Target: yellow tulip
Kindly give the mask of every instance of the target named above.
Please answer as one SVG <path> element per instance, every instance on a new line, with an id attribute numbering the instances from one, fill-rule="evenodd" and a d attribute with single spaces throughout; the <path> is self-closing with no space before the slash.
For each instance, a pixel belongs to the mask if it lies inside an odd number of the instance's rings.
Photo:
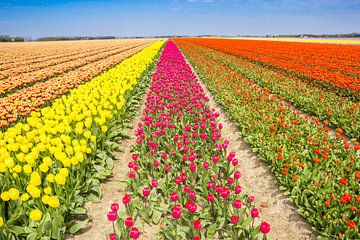
<path id="1" fill-rule="evenodd" d="M 52 191 L 51 187 L 47 187 L 45 188 L 44 189 L 44 193 L 49 195 L 53 192 Z"/>
<path id="2" fill-rule="evenodd" d="M 41 178 L 38 172 L 32 172 L 30 178 L 30 185 L 36 186 L 36 187 L 40 185 L 41 183 Z"/>
<path id="3" fill-rule="evenodd" d="M 23 194 L 22 194 L 20 198 L 21 198 L 21 200 L 25 202 L 26 201 L 31 197 L 26 193 L 25 193 Z"/>
<path id="4" fill-rule="evenodd" d="M 55 182 L 60 185 L 65 185 L 66 181 L 66 176 L 65 176 L 61 174 L 56 174 L 55 177 Z"/>
<path id="5" fill-rule="evenodd" d="M 51 174 L 49 174 L 46 176 L 46 180 L 50 183 L 54 183 L 55 181 L 55 175 Z"/>
<path id="6" fill-rule="evenodd" d="M 56 208 L 60 206 L 60 202 L 58 198 L 56 196 L 53 196 L 49 197 L 48 201 L 48 205 L 53 208 Z"/>
<path id="7" fill-rule="evenodd" d="M 15 167 L 13 168 L 14 172 L 19 173 L 21 173 L 22 169 L 23 168 L 19 165 L 15 165 L 17 166 L 13 166 Z"/>
<path id="8" fill-rule="evenodd" d="M 36 209 L 31 211 L 29 216 L 31 220 L 36 221 L 40 221 L 42 217 L 42 212 L 40 210 Z"/>
<path id="9" fill-rule="evenodd" d="M 43 163 L 39 165 L 39 167 L 40 171 L 45 173 L 49 171 L 49 167 L 45 164 Z"/>
<path id="10" fill-rule="evenodd" d="M 26 164 L 25 166 L 24 164 L 23 170 L 25 174 L 30 174 L 32 171 L 32 167 L 30 165 Z"/>
<path id="11" fill-rule="evenodd" d="M 102 126 L 101 129 L 102 132 L 105 133 L 108 131 L 108 127 L 106 126 Z"/>
<path id="12" fill-rule="evenodd" d="M 20 194 L 18 190 L 15 188 L 11 188 L 7 191 L 9 192 L 10 199 L 15 201 L 16 200 L 19 198 L 19 194 Z"/>
<path id="13" fill-rule="evenodd" d="M 5 173 L 7 170 L 6 164 L 2 162 L 0 162 L 0 173 Z"/>
<path id="14" fill-rule="evenodd" d="M 10 193 L 7 191 L 3 192 L 2 191 L 1 195 L 0 195 L 2 200 L 5 201 L 9 201 L 10 199 Z"/>

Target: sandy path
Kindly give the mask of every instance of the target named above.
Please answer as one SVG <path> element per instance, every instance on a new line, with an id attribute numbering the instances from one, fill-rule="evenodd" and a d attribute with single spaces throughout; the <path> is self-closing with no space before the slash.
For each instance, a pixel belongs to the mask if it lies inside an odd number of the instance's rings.
<path id="1" fill-rule="evenodd" d="M 126 193 L 126 184 L 120 181 L 128 179 L 128 169 L 127 164 L 131 158 L 130 150 L 132 145 L 135 144 L 136 139 L 133 133 L 133 129 L 130 130 L 131 135 L 129 139 L 123 139 L 119 144 L 120 146 L 119 151 L 115 152 L 116 161 L 114 161 L 113 176 L 101 184 L 102 198 L 99 203 L 92 203 L 88 202 L 84 205 L 92 219 L 87 228 L 75 235 L 67 238 L 69 240 L 94 240 L 109 239 L 106 237 L 112 230 L 112 226 L 107 217 L 107 213 L 111 210 L 110 205 L 115 202 L 119 203 L 120 208 L 119 211 L 125 211 L 124 205 L 122 204 L 121 200 Z M 145 106 L 143 103 L 145 99 L 145 94 L 138 109 L 137 114 L 130 122 L 130 123 L 134 128 L 141 119 L 141 114 Z M 141 239 L 152 239 L 147 236 L 152 233 L 149 230 L 147 234 L 143 233 Z"/>
<path id="2" fill-rule="evenodd" d="M 316 235 L 312 229 L 310 224 L 297 212 L 296 206 L 288 201 L 288 200 L 278 188 L 274 174 L 270 170 L 269 166 L 258 158 L 256 154 L 252 152 L 250 145 L 244 142 L 241 136 L 239 128 L 229 119 L 225 111 L 223 111 L 220 105 L 216 103 L 212 95 L 207 89 L 193 69 L 196 74 L 200 84 L 204 89 L 206 94 L 210 99 L 209 103 L 211 108 L 215 108 L 220 114 L 219 120 L 223 125 L 222 134 L 223 138 L 230 141 L 229 150 L 236 152 L 236 156 L 239 160 L 238 170 L 242 173 L 240 184 L 245 188 L 247 192 L 255 197 L 255 203 L 260 209 L 260 216 L 262 221 L 267 221 L 271 226 L 269 237 L 274 240 L 301 240 L 316 239 Z M 192 65 L 187 61 L 190 66 Z"/>

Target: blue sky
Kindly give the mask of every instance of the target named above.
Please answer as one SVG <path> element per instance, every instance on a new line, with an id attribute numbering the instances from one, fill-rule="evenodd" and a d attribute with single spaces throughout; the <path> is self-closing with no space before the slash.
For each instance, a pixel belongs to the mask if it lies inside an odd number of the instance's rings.
<path id="1" fill-rule="evenodd" d="M 360 0 L 270 0 L 266 1 L 252 0 L 152 0 L 145 1 L 139 0 L 130 1 L 114 0 L 68 0 L 38 1 L 28 0 L 0 0 L 0 34 L 6 34 L 14 36 L 36 37 L 45 36 L 96 36 L 100 35 L 129 36 L 178 35 L 196 35 L 203 34 L 236 35 L 292 34 L 303 33 L 339 33 L 360 32 Z"/>

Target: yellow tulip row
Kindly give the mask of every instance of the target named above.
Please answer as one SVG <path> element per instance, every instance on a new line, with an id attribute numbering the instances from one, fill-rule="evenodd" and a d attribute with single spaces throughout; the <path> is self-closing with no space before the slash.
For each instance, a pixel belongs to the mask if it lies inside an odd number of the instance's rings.
<path id="1" fill-rule="evenodd" d="M 66 197 L 64 189 L 73 187 L 79 179 L 75 178 L 89 162 L 87 158 L 96 151 L 96 146 L 108 131 L 109 122 L 123 107 L 125 103 L 124 95 L 127 91 L 131 91 L 143 73 L 155 59 L 164 42 L 160 41 L 153 44 L 127 59 L 120 64 L 99 76 L 73 90 L 68 94 L 56 99 L 51 106 L 43 108 L 38 112 L 34 112 L 27 118 L 25 123 L 18 123 L 4 132 L 0 132 L 0 228 L 6 226 L 5 216 L 10 216 L 16 212 L 3 213 L 7 211 L 25 211 L 27 216 L 33 221 L 41 221 L 43 214 L 50 208 L 59 208 Z M 4 201 L 22 207 L 16 208 L 5 207 Z M 23 221 L 24 224 L 32 222 L 28 219 Z"/>

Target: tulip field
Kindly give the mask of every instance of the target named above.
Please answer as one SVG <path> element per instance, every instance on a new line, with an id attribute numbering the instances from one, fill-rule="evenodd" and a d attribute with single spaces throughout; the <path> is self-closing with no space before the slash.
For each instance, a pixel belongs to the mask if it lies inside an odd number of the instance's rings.
<path id="1" fill-rule="evenodd" d="M 360 45 L 217 38 L 176 38 L 172 39 L 139 39 L 0 44 L 0 240 L 70 239 L 108 239 L 112 240 L 143 239 L 360 239 Z M 307 225 L 312 236 L 304 237 L 289 229 L 285 224 L 299 224 L 289 218 L 280 229 L 275 216 L 269 220 L 266 210 L 273 208 L 256 198 L 253 193 L 265 179 L 253 178 L 250 185 L 243 179 L 252 179 L 240 171 L 250 165 L 249 161 L 258 161 L 266 165 L 266 170 L 273 180 L 265 180 L 278 189 L 290 208 L 283 207 L 280 212 L 302 219 L 304 229 Z M 231 131 L 251 150 L 254 158 L 247 158 L 230 148 L 229 131 L 221 117 L 227 117 L 234 125 Z M 269 202 L 280 201 L 278 195 L 267 191 L 264 186 L 262 194 L 270 197 Z M 91 209 L 98 206 L 100 216 L 94 216 Z M 102 187 L 111 184 L 111 195 Z M 121 159 L 115 157 L 123 150 Z"/>

